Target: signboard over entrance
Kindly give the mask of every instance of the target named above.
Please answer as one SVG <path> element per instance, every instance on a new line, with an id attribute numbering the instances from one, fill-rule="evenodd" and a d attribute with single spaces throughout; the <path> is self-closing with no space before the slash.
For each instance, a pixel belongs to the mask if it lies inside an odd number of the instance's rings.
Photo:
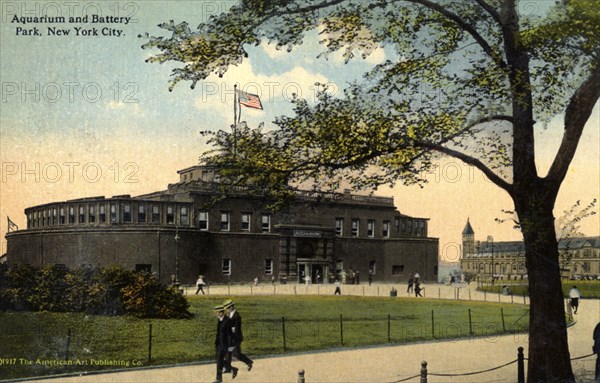
<path id="1" fill-rule="evenodd" d="M 316 238 L 320 238 L 322 237 L 322 233 L 321 231 L 313 230 L 303 230 L 297 229 L 293 231 L 293 236 L 295 237 Z"/>

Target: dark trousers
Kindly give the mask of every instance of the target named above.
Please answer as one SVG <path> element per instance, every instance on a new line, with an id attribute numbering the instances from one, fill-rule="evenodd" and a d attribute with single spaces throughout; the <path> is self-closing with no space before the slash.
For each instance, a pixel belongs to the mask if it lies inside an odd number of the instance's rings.
<path id="1" fill-rule="evenodd" d="M 242 353 L 241 348 L 241 344 L 235 347 L 233 352 L 228 352 L 228 363 L 230 367 L 232 358 L 233 357 L 237 358 L 240 361 L 244 363 L 249 366 L 254 362 L 244 354 Z"/>
<path id="2" fill-rule="evenodd" d="M 197 296 L 198 292 L 202 291 L 203 296 L 205 293 L 203 289 L 203 285 L 198 285 L 197 290 L 195 294 L 196 294 Z"/>
<path id="3" fill-rule="evenodd" d="M 216 349 L 216 353 L 217 365 L 216 380 L 222 380 L 223 369 L 230 370 L 231 365 L 230 363 L 230 359 L 228 358 L 228 354 L 229 354 L 226 348 L 222 348 L 218 347 Z"/>

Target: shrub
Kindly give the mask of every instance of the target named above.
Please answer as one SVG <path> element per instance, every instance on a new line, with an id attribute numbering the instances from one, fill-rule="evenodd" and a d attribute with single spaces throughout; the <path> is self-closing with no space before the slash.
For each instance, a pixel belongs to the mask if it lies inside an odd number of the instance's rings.
<path id="1" fill-rule="evenodd" d="M 134 277 L 133 283 L 123 288 L 122 292 L 123 302 L 127 314 L 140 318 L 187 318 L 191 317 L 189 310 L 189 302 L 183 297 L 177 289 L 167 287 L 154 277 L 146 273 L 137 273 Z"/>

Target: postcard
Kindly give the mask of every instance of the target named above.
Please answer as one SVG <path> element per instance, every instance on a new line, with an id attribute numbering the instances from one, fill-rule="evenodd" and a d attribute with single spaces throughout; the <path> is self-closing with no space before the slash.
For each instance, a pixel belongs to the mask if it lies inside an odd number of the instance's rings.
<path id="1" fill-rule="evenodd" d="M 1 1 L 0 37 L 0 245 L 0 334 L 0 381 L 43 377 L 51 381 L 179 381 L 316 382 L 417 381 L 429 364 L 430 381 L 516 381 L 525 370 L 530 379 L 575 377 L 592 382 L 600 329 L 600 227 L 597 214 L 600 191 L 600 110 L 598 102 L 598 34 L 600 21 L 586 2 L 522 1 L 390 1 L 79 0 Z M 241 346 L 240 324 L 220 333 L 215 315 L 229 298 L 244 318 L 245 343 Z M 546 359 L 544 342 L 532 338 L 557 341 L 562 351 Z M 277 203 L 282 195 L 293 198 L 291 205 Z M 530 322 L 534 317 L 557 326 Z"/>

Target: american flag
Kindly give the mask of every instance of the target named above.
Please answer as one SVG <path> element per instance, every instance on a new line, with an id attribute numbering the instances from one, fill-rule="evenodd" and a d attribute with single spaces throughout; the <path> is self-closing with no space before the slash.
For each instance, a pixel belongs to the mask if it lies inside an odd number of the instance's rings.
<path id="1" fill-rule="evenodd" d="M 259 96 L 254 94 L 247 93 L 243 91 L 238 91 L 238 96 L 239 104 L 243 105 L 247 107 L 258 109 L 263 109 Z"/>

